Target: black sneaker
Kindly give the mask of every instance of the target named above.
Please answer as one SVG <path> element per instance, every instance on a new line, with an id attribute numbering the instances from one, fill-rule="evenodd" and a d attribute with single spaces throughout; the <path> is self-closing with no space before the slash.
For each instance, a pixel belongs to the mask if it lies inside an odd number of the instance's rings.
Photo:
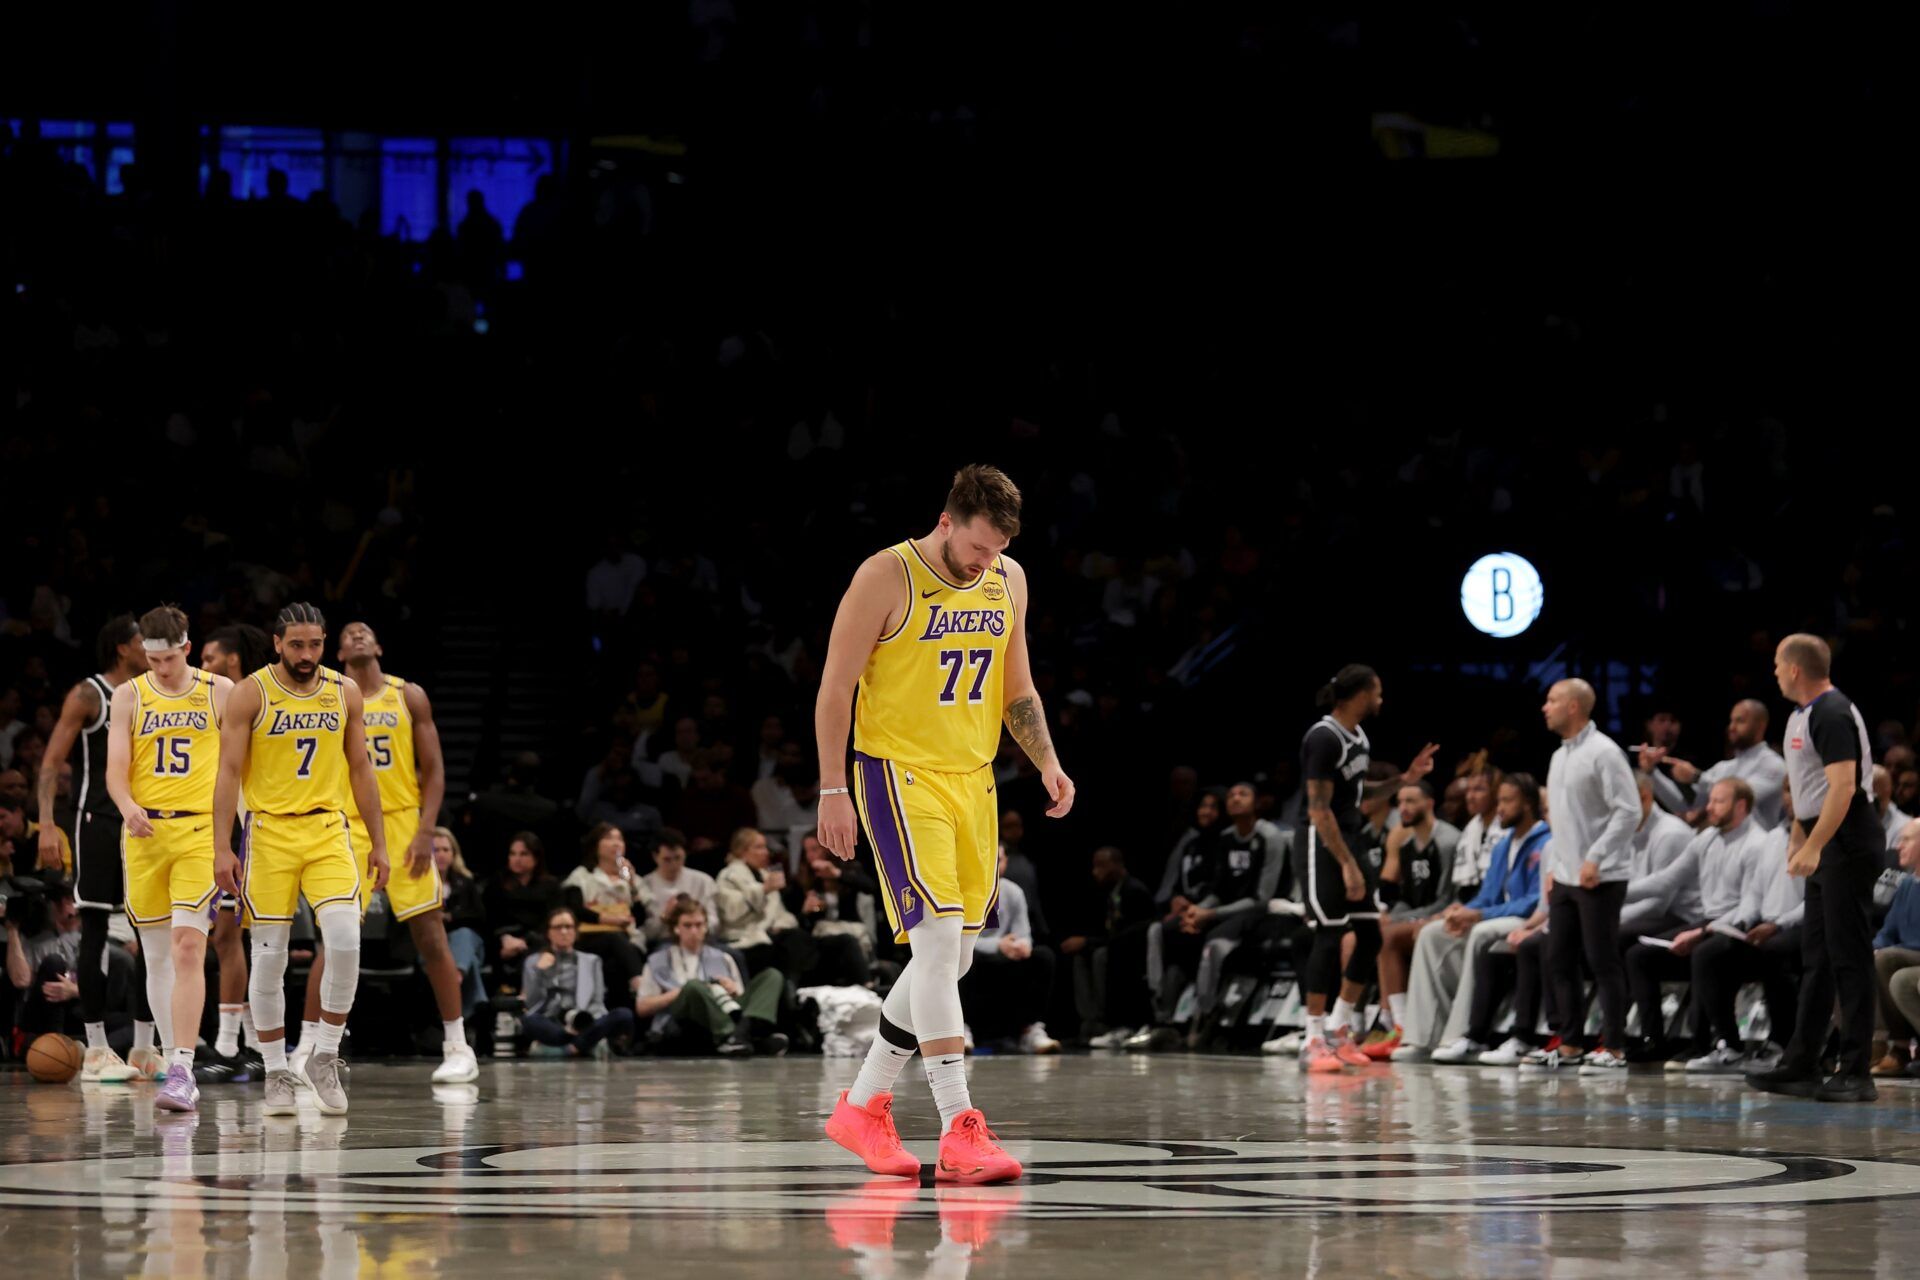
<path id="1" fill-rule="evenodd" d="M 1771 1070 L 1749 1074 L 1745 1077 L 1750 1086 L 1765 1092 L 1803 1098 L 1812 1098 L 1822 1082 L 1816 1075 L 1800 1069 L 1784 1065 Z"/>
<path id="2" fill-rule="evenodd" d="M 236 1078 L 236 1082 L 264 1081 L 266 1074 L 264 1059 L 258 1049 L 243 1043 L 240 1048 L 238 1059 L 241 1065 L 242 1074 Z"/>
<path id="3" fill-rule="evenodd" d="M 1878 1096 L 1877 1088 L 1871 1077 L 1863 1074 L 1835 1074 L 1819 1085 L 1812 1095 L 1815 1099 L 1826 1102 L 1863 1102 L 1876 1100 Z"/>
<path id="4" fill-rule="evenodd" d="M 200 1055 L 193 1068 L 193 1074 L 196 1084 L 220 1084 L 245 1082 L 249 1078 L 244 1073 L 244 1062 L 238 1054 L 230 1058 L 220 1054 L 214 1049 L 207 1049 Z"/>
<path id="5" fill-rule="evenodd" d="M 717 1047 L 717 1051 L 720 1056 L 731 1057 L 739 1057 L 750 1056 L 753 1052 L 753 1045 L 748 1041 L 734 1037 L 730 1037 L 720 1043 Z"/>
<path id="6" fill-rule="evenodd" d="M 751 1043 L 753 1051 L 757 1056 L 778 1057 L 785 1056 L 790 1046 L 790 1038 L 784 1033 L 774 1032 L 763 1037 L 757 1038 Z"/>

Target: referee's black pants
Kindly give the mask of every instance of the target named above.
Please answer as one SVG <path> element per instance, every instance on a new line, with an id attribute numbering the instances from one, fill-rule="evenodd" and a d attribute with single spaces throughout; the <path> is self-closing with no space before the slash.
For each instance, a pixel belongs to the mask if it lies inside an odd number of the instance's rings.
<path id="1" fill-rule="evenodd" d="M 1876 987 L 1872 942 L 1872 892 L 1880 870 L 1880 850 L 1846 849 L 1831 843 L 1823 852 L 1818 868 L 1808 879 L 1801 937 L 1803 970 L 1794 1034 L 1782 1066 L 1809 1074 L 1816 1074 L 1838 998 L 1840 1052 L 1836 1071 L 1842 1075 L 1868 1075 L 1871 1065 L 1871 1042 L 1874 1028 Z"/>

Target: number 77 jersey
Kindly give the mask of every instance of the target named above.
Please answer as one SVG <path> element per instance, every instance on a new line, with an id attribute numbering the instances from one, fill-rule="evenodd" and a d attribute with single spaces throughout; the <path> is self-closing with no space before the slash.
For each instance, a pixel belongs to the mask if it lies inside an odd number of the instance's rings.
<path id="1" fill-rule="evenodd" d="M 294 693 L 279 682 L 271 665 L 249 675 L 260 689 L 261 705 L 253 724 L 252 741 L 244 785 L 246 808 L 253 813 L 287 816 L 326 811 L 342 812 L 350 790 L 344 747 L 345 703 L 340 674 L 323 666 L 318 669 L 315 687 L 307 694 Z"/>
<path id="2" fill-rule="evenodd" d="M 999 558 L 971 584 L 956 583 L 929 563 L 910 539 L 887 550 L 899 563 L 908 608 L 898 627 L 875 645 L 860 681 L 854 727 L 854 746 L 863 755 L 947 773 L 969 773 L 991 762 L 998 750 L 1004 706 L 1004 665 L 1014 621 L 1014 605 L 1004 565 Z"/>

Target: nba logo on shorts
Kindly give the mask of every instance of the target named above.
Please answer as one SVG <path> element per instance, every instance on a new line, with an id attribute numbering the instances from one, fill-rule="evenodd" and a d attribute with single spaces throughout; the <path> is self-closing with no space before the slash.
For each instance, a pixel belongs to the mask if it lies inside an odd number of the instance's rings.
<path id="1" fill-rule="evenodd" d="M 911 772 L 904 772 L 904 780 L 907 785 L 914 785 L 914 778 Z"/>

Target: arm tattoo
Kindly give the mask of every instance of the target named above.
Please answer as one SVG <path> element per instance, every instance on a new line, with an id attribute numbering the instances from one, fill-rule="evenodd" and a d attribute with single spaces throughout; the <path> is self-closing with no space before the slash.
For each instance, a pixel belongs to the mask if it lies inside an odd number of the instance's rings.
<path id="1" fill-rule="evenodd" d="M 1044 767 L 1052 755 L 1053 747 L 1037 696 L 1028 695 L 1018 699 L 1007 707 L 1004 718 L 1010 733 L 1037 767 Z"/>

